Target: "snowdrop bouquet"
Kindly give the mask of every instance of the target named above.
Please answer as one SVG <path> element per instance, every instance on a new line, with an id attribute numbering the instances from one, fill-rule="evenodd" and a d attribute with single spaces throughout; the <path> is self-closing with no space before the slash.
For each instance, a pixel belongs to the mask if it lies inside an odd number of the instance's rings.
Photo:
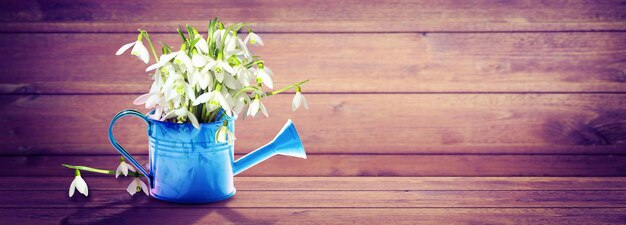
<path id="1" fill-rule="evenodd" d="M 152 119 L 178 123 L 190 123 L 198 129 L 201 123 L 223 121 L 215 135 L 215 141 L 232 144 L 236 138 L 227 128 L 228 120 L 223 117 L 233 117 L 242 113 L 253 118 L 260 113 L 268 117 L 268 111 L 261 101 L 266 98 L 292 89 L 296 91 L 292 103 L 292 110 L 296 111 L 301 105 L 308 109 L 307 102 L 301 92 L 301 86 L 309 80 L 305 80 L 273 91 L 266 91 L 274 88 L 273 73 L 260 57 L 252 55 L 248 46 L 263 46 L 263 40 L 249 28 L 243 40 L 239 37 L 239 32 L 247 26 L 244 22 L 226 26 L 216 18 L 209 22 L 207 35 L 202 34 L 194 27 L 187 25 L 185 31 L 177 30 L 182 42 L 177 49 L 162 42 L 161 55 L 158 54 L 147 31 L 140 29 L 136 41 L 123 45 L 115 54 L 121 55 L 128 51 L 146 64 L 150 63 L 151 53 L 155 62 L 145 68 L 153 82 L 148 93 L 141 95 L 133 101 L 135 105 L 144 105 L 148 109 L 153 109 L 153 113 L 149 115 Z M 115 171 L 63 164 L 66 168 L 75 169 L 75 177 L 70 186 L 69 197 L 73 196 L 76 189 L 87 197 L 88 193 L 87 185 L 79 171 L 86 171 L 105 174 L 115 174 L 116 178 L 121 174 L 135 176 L 126 190 L 132 195 L 141 191 L 148 195 L 146 184 L 138 178 L 143 175 L 137 171 L 121 157 L 119 166 Z M 149 49 L 143 44 L 144 40 L 148 43 Z"/>
<path id="2" fill-rule="evenodd" d="M 147 65 L 150 60 L 150 54 L 142 42 L 144 38 L 148 42 L 156 62 L 145 69 L 149 72 L 153 82 L 149 92 L 135 99 L 134 104 L 143 105 L 147 108 L 154 109 L 154 113 L 150 115 L 153 119 L 181 123 L 189 122 L 198 129 L 200 123 L 208 123 L 217 121 L 224 115 L 230 117 L 244 112 L 245 116 L 254 117 L 260 112 L 267 117 L 269 113 L 261 101 L 265 98 L 295 88 L 296 92 L 291 106 L 294 111 L 301 105 L 308 109 L 306 101 L 302 95 L 300 85 L 305 84 L 307 80 L 293 84 L 275 91 L 267 92 L 263 88 L 273 89 L 273 73 L 261 58 L 251 54 L 248 45 L 263 46 L 263 40 L 249 28 L 246 38 L 242 40 L 238 35 L 238 31 L 245 27 L 244 22 L 225 27 L 217 18 L 209 23 L 206 39 L 196 28 L 186 25 L 186 34 L 178 30 L 182 43 L 177 50 L 164 43 L 161 50 L 162 54 L 158 56 L 153 46 L 147 31 L 141 29 L 136 41 L 124 45 L 117 51 L 116 55 L 121 55 L 132 47 L 131 54 L 136 56 Z"/>

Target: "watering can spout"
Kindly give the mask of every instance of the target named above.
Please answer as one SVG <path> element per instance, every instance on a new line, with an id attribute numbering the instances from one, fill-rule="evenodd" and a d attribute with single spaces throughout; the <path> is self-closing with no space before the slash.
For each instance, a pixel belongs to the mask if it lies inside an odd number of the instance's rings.
<path id="1" fill-rule="evenodd" d="M 236 175 L 257 164 L 275 155 L 282 155 L 296 157 L 306 159 L 306 154 L 299 136 L 291 120 L 289 120 L 273 140 L 264 146 L 240 158 L 233 163 L 233 174 Z"/>

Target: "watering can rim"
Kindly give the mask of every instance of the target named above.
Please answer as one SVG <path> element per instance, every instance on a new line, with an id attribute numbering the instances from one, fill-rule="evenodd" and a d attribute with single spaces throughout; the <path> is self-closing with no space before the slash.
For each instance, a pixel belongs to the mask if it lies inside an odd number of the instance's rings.
<path id="1" fill-rule="evenodd" d="M 154 114 L 155 110 L 151 110 L 151 111 L 146 114 L 145 113 L 147 120 L 154 123 L 171 125 L 188 126 L 194 126 L 190 123 L 177 123 L 166 121 L 162 121 L 154 119 L 149 116 L 150 115 Z M 222 118 L 221 120 L 209 123 L 199 123 L 200 127 L 207 126 L 214 126 L 216 125 L 220 127 L 225 120 L 231 121 L 234 121 L 238 119 L 238 116 L 239 115 L 235 114 L 231 117 L 226 116 L 223 120 Z"/>

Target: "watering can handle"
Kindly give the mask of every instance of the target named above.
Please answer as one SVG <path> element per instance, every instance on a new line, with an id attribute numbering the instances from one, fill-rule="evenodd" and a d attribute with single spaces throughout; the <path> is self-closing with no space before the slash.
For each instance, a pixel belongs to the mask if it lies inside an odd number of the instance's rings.
<path id="1" fill-rule="evenodd" d="M 146 171 L 144 167 L 133 158 L 115 139 L 112 132 L 112 129 L 117 120 L 125 116 L 129 115 L 136 116 L 142 119 L 149 125 L 150 125 L 149 121 L 147 117 L 141 113 L 135 110 L 123 110 L 115 115 L 112 120 L 109 127 L 108 132 L 108 136 L 111 143 L 116 149 L 120 153 L 138 169 L 141 173 L 147 177 L 150 184 L 152 183 L 152 176 Z"/>

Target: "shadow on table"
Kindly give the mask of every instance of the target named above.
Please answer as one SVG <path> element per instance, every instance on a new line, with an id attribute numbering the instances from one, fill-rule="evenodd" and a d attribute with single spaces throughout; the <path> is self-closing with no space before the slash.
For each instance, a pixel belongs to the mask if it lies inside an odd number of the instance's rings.
<path id="1" fill-rule="evenodd" d="M 236 197 L 216 203 L 210 204 L 186 205 L 163 202 L 144 195 L 137 194 L 129 198 L 118 199 L 98 205 L 89 200 L 89 198 L 77 199 L 71 199 L 75 202 L 82 202 L 77 210 L 66 216 L 59 222 L 62 224 L 168 224 L 224 223 L 271 224 L 271 221 L 264 221 L 258 218 L 251 219 L 246 217 L 234 209 L 223 206 L 226 202 L 231 201 Z M 87 203 L 89 206 L 83 208 Z"/>

